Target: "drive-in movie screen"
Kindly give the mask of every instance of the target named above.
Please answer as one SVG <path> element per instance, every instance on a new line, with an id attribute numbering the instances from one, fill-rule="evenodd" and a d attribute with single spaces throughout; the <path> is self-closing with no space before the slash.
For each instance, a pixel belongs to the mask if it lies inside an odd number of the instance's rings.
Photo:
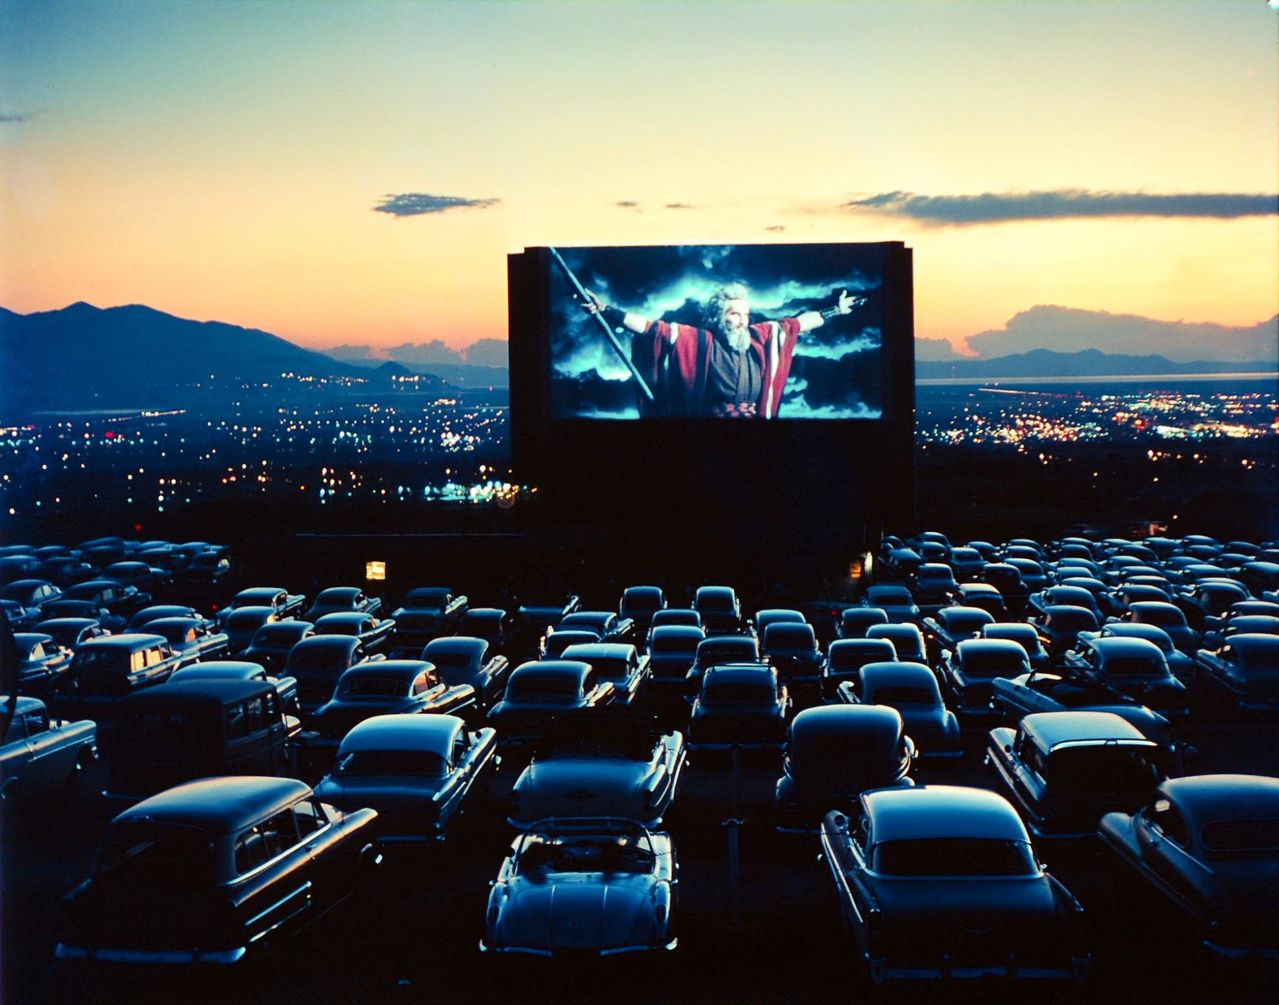
<path id="1" fill-rule="evenodd" d="M 885 315 L 885 245 L 872 244 L 816 244 L 550 248 L 545 260 L 548 271 L 548 336 L 553 418 L 621 420 L 656 417 L 703 418 L 876 420 L 882 417 L 882 351 L 885 330 L 895 330 Z"/>

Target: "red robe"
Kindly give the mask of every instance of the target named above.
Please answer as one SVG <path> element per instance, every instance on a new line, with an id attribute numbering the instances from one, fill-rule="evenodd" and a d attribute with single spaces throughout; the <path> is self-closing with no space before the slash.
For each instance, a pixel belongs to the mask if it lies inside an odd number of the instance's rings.
<path id="1" fill-rule="evenodd" d="M 651 405 L 641 398 L 642 414 L 693 416 L 709 414 L 704 400 L 710 368 L 710 352 L 714 336 L 710 331 L 692 326 L 658 321 L 649 324 L 644 333 L 633 337 L 631 358 L 654 392 L 655 402 Z M 776 418 L 800 328 L 798 318 L 791 317 L 778 321 L 763 322 L 750 325 L 751 349 L 761 365 L 762 389 L 756 405 L 758 417 Z"/>

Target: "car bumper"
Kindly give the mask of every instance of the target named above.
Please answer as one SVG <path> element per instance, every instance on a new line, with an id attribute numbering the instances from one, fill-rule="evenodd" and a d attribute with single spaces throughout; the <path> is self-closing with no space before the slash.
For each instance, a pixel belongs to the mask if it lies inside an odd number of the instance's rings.
<path id="1" fill-rule="evenodd" d="M 55 950 L 55 960 L 61 963 L 103 963 L 145 966 L 210 965 L 229 965 L 239 962 L 247 953 L 246 947 L 236 947 L 231 949 L 202 951 L 196 950 L 144 950 L 98 947 L 80 947 L 59 943 Z"/>

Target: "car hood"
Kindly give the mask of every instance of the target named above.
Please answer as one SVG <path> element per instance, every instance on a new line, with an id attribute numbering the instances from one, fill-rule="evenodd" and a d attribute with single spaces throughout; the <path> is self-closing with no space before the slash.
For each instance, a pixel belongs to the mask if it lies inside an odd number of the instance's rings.
<path id="1" fill-rule="evenodd" d="M 583 758 L 565 758 L 530 764 L 514 786 L 518 796 L 517 819 L 531 821 L 554 816 L 587 817 L 622 817 L 643 820 L 648 815 L 643 803 L 642 785 L 649 776 L 649 765 L 645 762 L 625 760 L 595 760 Z"/>
<path id="2" fill-rule="evenodd" d="M 588 874 L 581 879 L 560 877 L 544 882 L 516 878 L 495 926 L 495 943 L 499 945 L 554 951 L 579 950 L 600 950 L 649 943 L 653 934 L 651 881 L 647 876 L 605 878 L 598 874 Z"/>

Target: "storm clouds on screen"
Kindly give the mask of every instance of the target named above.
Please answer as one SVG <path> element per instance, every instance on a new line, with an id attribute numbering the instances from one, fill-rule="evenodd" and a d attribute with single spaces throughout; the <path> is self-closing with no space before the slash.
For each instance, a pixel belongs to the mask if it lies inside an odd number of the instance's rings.
<path id="1" fill-rule="evenodd" d="M 783 318 L 834 306 L 841 290 L 865 299 L 850 315 L 837 317 L 800 336 L 779 413 L 782 418 L 875 418 L 880 416 L 880 268 L 875 258 L 847 245 L 778 245 L 770 246 L 708 246 L 559 249 L 580 283 L 606 304 L 643 318 L 701 326 L 704 306 L 717 289 L 734 281 L 747 287 L 752 323 Z M 581 300 L 558 268 L 553 268 L 550 280 L 550 356 L 557 413 L 594 418 L 638 417 L 635 385 L 623 358 L 610 344 L 601 323 L 581 309 Z M 630 353 L 631 332 L 617 336 L 622 352 Z"/>

